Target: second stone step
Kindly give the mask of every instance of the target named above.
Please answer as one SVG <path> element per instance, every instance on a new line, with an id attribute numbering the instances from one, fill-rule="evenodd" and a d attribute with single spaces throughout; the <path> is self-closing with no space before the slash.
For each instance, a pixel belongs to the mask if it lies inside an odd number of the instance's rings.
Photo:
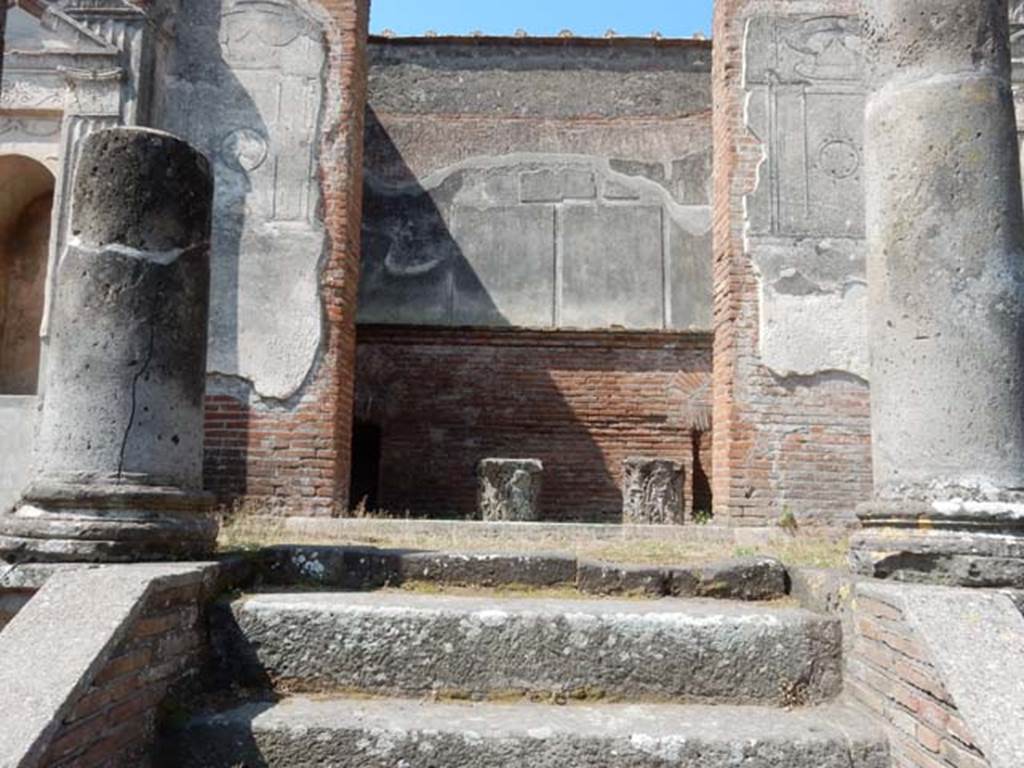
<path id="1" fill-rule="evenodd" d="M 707 600 L 616 601 L 434 596 L 381 592 L 363 593 L 257 594 L 221 604 L 214 613 L 214 638 L 220 664 L 238 684 L 297 692 L 362 691 L 372 693 L 492 699 L 520 696 L 641 701 L 794 705 L 821 702 L 837 695 L 841 685 L 841 629 L 836 620 L 797 609 L 743 605 Z"/>

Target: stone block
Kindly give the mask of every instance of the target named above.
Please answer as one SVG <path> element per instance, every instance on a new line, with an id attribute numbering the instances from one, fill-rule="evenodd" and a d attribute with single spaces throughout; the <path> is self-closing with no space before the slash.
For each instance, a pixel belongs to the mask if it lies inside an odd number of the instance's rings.
<path id="1" fill-rule="evenodd" d="M 829 700 L 841 687 L 841 634 L 838 620 L 795 609 L 706 600 L 594 600 L 475 597 L 397 593 L 256 593 L 219 606 L 215 633 L 223 663 L 234 665 L 243 685 L 272 680 L 294 692 L 344 690 L 416 696 L 430 694 L 476 697 L 521 695 L 559 696 L 581 691 L 617 698 L 726 703 L 792 703 L 793 691 L 799 691 L 801 704 Z"/>
<path id="2" fill-rule="evenodd" d="M 789 568 L 791 596 L 799 602 L 802 607 L 820 613 L 839 615 L 846 613 L 850 608 L 853 597 L 856 578 L 844 570 L 811 568 Z"/>
<path id="3" fill-rule="evenodd" d="M 512 206 L 483 209 L 457 206 L 454 216 L 453 234 L 460 247 L 462 258 L 454 262 L 453 323 L 458 326 L 495 326 L 550 327 L 554 325 L 555 286 L 554 281 L 555 241 L 555 212 L 551 206 Z"/>
<path id="4" fill-rule="evenodd" d="M 714 598 L 752 600 L 769 600 L 783 598 L 787 592 L 787 573 L 785 568 L 777 559 L 765 557 L 736 558 L 700 568 L 700 579 L 699 596 Z"/>
<path id="5" fill-rule="evenodd" d="M 668 590 L 674 596 L 756 601 L 779 599 L 787 595 L 788 577 L 785 567 L 774 558 L 762 557 L 752 557 L 729 560 L 701 566 L 670 568 L 668 574 Z"/>
<path id="6" fill-rule="evenodd" d="M 601 562 L 580 562 L 577 572 L 577 587 L 580 592 L 587 594 L 610 595 L 642 595 L 652 597 L 658 597 L 668 594 L 668 569 L 655 566 L 623 565 Z"/>
<path id="7" fill-rule="evenodd" d="M 627 206 L 567 206 L 561 213 L 562 252 L 564 257 L 561 308 L 562 326 L 569 328 L 610 327 L 620 326 L 629 329 L 659 329 L 664 327 L 664 294 L 663 209 L 649 205 Z"/>
<path id="8" fill-rule="evenodd" d="M 264 582 L 274 586 L 311 586 L 327 588 L 363 590 L 395 585 L 399 582 L 400 563 L 403 552 L 396 550 L 383 550 L 371 547 L 333 547 L 282 546 L 269 549 L 263 552 L 261 574 Z"/>
<path id="9" fill-rule="evenodd" d="M 662 704 L 585 704 L 563 707 L 516 703 L 458 703 L 293 697 L 275 704 L 249 703 L 224 712 L 198 715 L 169 734 L 161 749 L 175 768 L 234 768 L 240 764 L 298 768 L 326 765 L 473 768 L 613 766 L 620 768 L 721 768 L 783 766 L 787 768 L 888 768 L 892 765 L 884 732 L 865 716 L 845 706 L 787 711 L 753 707 L 691 707 Z M 472 736 L 467 733 L 467 723 L 472 723 Z"/>
<path id="10" fill-rule="evenodd" d="M 537 460 L 491 458 L 480 461 L 477 471 L 479 483 L 479 507 L 482 520 L 491 522 L 510 521 L 535 521 L 540 519 L 539 500 L 542 480 L 543 464 Z"/>
<path id="11" fill-rule="evenodd" d="M 419 552 L 403 554 L 400 559 L 400 577 L 402 582 L 423 581 L 456 586 L 485 587 L 515 586 L 546 587 L 572 584 L 576 577 L 577 564 L 575 559 L 566 555 L 539 553 L 528 554 Z"/>
<path id="12" fill-rule="evenodd" d="M 628 524 L 682 524 L 684 520 L 683 486 L 684 474 L 681 464 L 671 460 L 643 458 L 626 458 L 623 463 L 623 523 Z"/>
<path id="13" fill-rule="evenodd" d="M 520 175 L 521 201 L 525 203 L 558 203 L 567 200 L 594 200 L 597 196 L 597 188 L 594 173 L 588 170 L 571 168 L 567 169 L 554 168 L 525 172 Z"/>

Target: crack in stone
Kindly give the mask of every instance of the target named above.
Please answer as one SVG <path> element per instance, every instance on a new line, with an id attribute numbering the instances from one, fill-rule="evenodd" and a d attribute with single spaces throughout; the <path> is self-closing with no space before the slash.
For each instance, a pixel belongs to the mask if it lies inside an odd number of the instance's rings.
<path id="1" fill-rule="evenodd" d="M 117 483 L 123 482 L 123 472 L 128 441 L 133 427 L 137 411 L 137 391 L 139 382 L 149 369 L 154 355 L 156 328 L 156 316 L 158 311 L 159 301 L 162 291 L 156 291 L 153 298 L 151 311 L 149 319 L 150 332 L 147 351 L 143 364 L 132 380 L 131 393 L 131 404 L 128 422 L 123 435 L 120 450 L 117 471 Z"/>

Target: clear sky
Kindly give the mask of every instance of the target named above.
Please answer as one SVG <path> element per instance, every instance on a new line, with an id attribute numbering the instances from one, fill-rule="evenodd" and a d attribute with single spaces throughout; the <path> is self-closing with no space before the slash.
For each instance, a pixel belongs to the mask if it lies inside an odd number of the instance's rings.
<path id="1" fill-rule="evenodd" d="M 376 33 L 389 29 L 400 35 L 420 35 L 429 30 L 442 34 L 466 34 L 478 30 L 489 35 L 511 35 L 520 28 L 535 36 L 554 35 L 564 29 L 570 29 L 580 36 L 601 36 L 610 28 L 622 35 L 646 36 L 656 29 L 667 37 L 688 37 L 699 31 L 710 37 L 712 0 L 371 0 L 371 30 Z"/>

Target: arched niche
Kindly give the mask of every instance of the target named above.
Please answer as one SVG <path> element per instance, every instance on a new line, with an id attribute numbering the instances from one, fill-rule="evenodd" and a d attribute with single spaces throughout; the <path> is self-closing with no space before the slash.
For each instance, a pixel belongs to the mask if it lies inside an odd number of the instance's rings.
<path id="1" fill-rule="evenodd" d="M 45 287 L 55 181 L 53 174 L 38 161 L 21 155 L 0 155 L 0 395 L 32 395 L 37 393 L 40 368 L 41 347 L 39 333 L 44 311 Z"/>

